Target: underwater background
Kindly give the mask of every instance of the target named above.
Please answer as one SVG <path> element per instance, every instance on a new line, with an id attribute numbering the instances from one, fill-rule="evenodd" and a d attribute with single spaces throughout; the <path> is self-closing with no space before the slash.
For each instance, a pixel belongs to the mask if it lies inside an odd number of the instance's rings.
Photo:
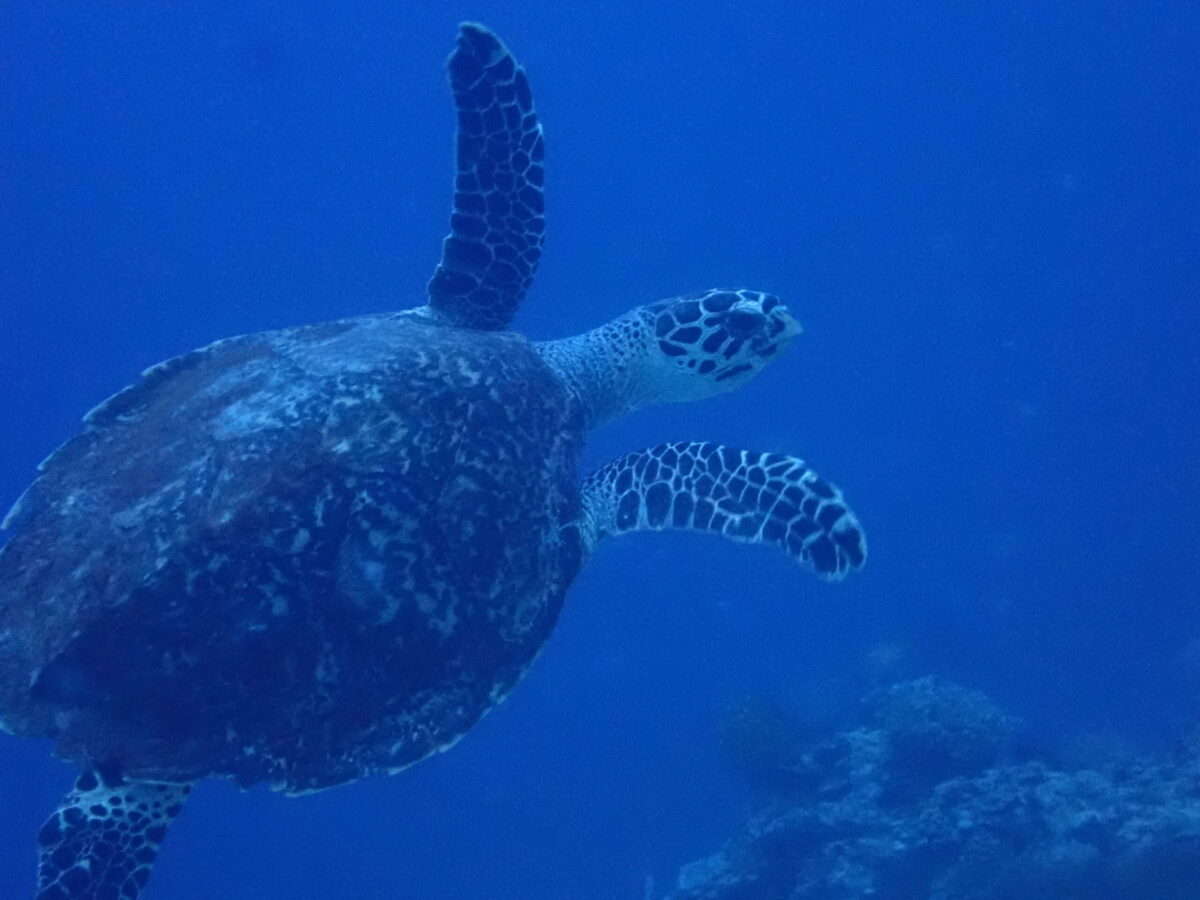
<path id="1" fill-rule="evenodd" d="M 812 727 L 840 728 L 865 692 L 929 672 L 988 693 L 1040 744 L 1077 757 L 1164 753 L 1200 719 L 1200 10 L 1178 3 L 578 3 L 52 2 L 5 0 L 0 22 L 0 507 L 16 499 L 45 455 L 76 430 L 82 414 L 151 364 L 219 337 L 420 304 L 447 228 L 454 114 L 442 67 L 463 18 L 496 30 L 527 69 L 546 134 L 548 238 L 539 275 L 515 325 L 536 339 L 578 333 L 643 302 L 718 285 L 778 292 L 806 329 L 787 355 L 743 390 L 698 404 L 659 407 L 607 426 L 589 441 L 582 470 L 660 440 L 701 439 L 799 454 L 844 490 L 869 533 L 868 567 L 839 586 L 820 583 L 776 553 L 691 534 L 634 535 L 603 544 L 572 590 L 557 632 L 521 687 L 453 749 L 406 772 L 295 799 L 212 781 L 200 785 L 163 846 L 147 898 L 636 898 L 665 894 L 681 865 L 717 850 L 757 803 L 718 737 L 745 698 L 792 710 Z M 33 895 L 35 831 L 74 777 L 43 742 L 0 737 L 0 899 Z"/>

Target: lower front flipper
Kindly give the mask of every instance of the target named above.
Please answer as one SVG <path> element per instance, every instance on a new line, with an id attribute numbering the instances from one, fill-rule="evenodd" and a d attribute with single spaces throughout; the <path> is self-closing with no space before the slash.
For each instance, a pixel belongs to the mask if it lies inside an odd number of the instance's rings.
<path id="1" fill-rule="evenodd" d="M 839 580 L 864 564 L 867 551 L 863 530 L 836 487 L 822 479 L 797 457 L 774 453 L 760 453 L 724 447 L 713 443 L 675 442 L 625 455 L 588 476 L 583 487 L 584 531 L 591 546 L 603 536 L 642 529 L 657 530 L 677 528 L 714 532 L 740 542 L 774 544 L 826 580 Z"/>

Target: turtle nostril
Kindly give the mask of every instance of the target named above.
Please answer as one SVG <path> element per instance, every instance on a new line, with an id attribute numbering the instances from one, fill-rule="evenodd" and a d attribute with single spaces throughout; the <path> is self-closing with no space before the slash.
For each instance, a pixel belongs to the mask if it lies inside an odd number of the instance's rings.
<path id="1" fill-rule="evenodd" d="M 729 313 L 724 324 L 727 330 L 737 338 L 748 338 L 762 331 L 766 322 L 766 316 L 756 311 L 750 310 L 734 310 Z"/>

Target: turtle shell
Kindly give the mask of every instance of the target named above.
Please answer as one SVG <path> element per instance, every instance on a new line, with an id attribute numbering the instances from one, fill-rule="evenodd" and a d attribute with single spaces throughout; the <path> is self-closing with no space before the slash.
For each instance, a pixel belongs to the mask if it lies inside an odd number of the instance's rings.
<path id="1" fill-rule="evenodd" d="M 55 453 L 9 517 L 16 533 L 0 553 L 0 721 L 13 733 L 56 738 L 58 754 L 75 762 L 109 764 L 136 778 L 178 780 L 216 774 L 301 792 L 404 767 L 455 741 L 515 685 L 546 640 L 581 561 L 576 462 L 582 439 L 581 414 L 565 388 L 520 335 L 445 328 L 411 315 L 388 315 L 233 338 L 164 363 L 88 415 L 85 430 Z"/>

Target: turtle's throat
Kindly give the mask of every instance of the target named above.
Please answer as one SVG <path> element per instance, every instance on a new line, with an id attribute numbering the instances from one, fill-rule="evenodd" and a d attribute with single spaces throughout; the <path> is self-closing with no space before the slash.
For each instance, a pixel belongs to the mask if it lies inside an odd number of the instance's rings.
<path id="1" fill-rule="evenodd" d="M 584 411 L 586 427 L 590 429 L 656 401 L 649 370 L 653 341 L 653 315 L 639 308 L 591 331 L 570 338 L 534 343 L 534 349 L 559 376 L 579 401 Z"/>

